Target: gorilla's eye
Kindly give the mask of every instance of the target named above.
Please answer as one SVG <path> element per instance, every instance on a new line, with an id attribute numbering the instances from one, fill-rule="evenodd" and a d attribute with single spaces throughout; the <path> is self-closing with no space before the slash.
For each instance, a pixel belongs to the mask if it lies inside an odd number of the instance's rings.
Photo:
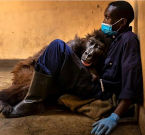
<path id="1" fill-rule="evenodd" d="M 92 41 L 89 43 L 92 45 L 95 43 Z"/>
<path id="2" fill-rule="evenodd" d="M 92 54 L 88 54 L 88 57 L 92 57 Z"/>
<path id="3" fill-rule="evenodd" d="M 86 55 L 89 53 L 85 52 Z"/>
<path id="4" fill-rule="evenodd" d="M 94 41 L 90 40 L 89 39 L 89 44 L 92 45 L 94 44 Z"/>

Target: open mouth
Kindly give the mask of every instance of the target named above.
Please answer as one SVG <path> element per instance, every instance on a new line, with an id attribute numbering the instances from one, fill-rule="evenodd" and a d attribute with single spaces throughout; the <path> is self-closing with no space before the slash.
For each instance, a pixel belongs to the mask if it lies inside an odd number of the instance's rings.
<path id="1" fill-rule="evenodd" d="M 83 60 L 81 60 L 82 64 L 87 67 L 91 66 L 92 64 L 93 63 L 89 63 Z"/>

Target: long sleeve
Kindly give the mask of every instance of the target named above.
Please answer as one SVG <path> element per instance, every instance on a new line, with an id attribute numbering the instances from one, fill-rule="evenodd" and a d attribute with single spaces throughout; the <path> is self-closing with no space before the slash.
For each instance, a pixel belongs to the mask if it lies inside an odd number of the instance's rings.
<path id="1" fill-rule="evenodd" d="M 142 70 L 141 63 L 140 50 L 139 43 L 138 39 L 134 37 L 129 40 L 128 41 L 123 48 L 123 51 L 121 63 L 121 75 L 122 79 L 121 86 L 121 92 L 119 96 L 119 99 L 133 99 L 135 101 L 141 100 L 142 92 Z"/>

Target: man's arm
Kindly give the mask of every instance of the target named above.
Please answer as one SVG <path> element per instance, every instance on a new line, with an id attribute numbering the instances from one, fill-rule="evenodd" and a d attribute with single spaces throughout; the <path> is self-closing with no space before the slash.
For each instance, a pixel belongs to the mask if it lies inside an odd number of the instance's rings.
<path id="1" fill-rule="evenodd" d="M 123 112 L 124 114 L 128 109 L 132 102 L 131 100 L 127 99 L 122 99 L 118 105 L 114 112 L 115 113 L 120 117 L 122 114 L 123 116 Z"/>

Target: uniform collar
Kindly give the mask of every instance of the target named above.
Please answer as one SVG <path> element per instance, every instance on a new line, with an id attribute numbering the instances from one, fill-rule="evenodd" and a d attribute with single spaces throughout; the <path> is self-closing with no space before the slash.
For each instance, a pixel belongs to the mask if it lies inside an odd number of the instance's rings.
<path id="1" fill-rule="evenodd" d="M 121 37 L 122 34 L 128 31 L 132 31 L 132 26 L 130 26 L 123 31 L 124 32 L 118 33 L 116 35 L 112 35 L 111 37 L 113 40 L 117 38 L 118 36 L 118 38 Z"/>

